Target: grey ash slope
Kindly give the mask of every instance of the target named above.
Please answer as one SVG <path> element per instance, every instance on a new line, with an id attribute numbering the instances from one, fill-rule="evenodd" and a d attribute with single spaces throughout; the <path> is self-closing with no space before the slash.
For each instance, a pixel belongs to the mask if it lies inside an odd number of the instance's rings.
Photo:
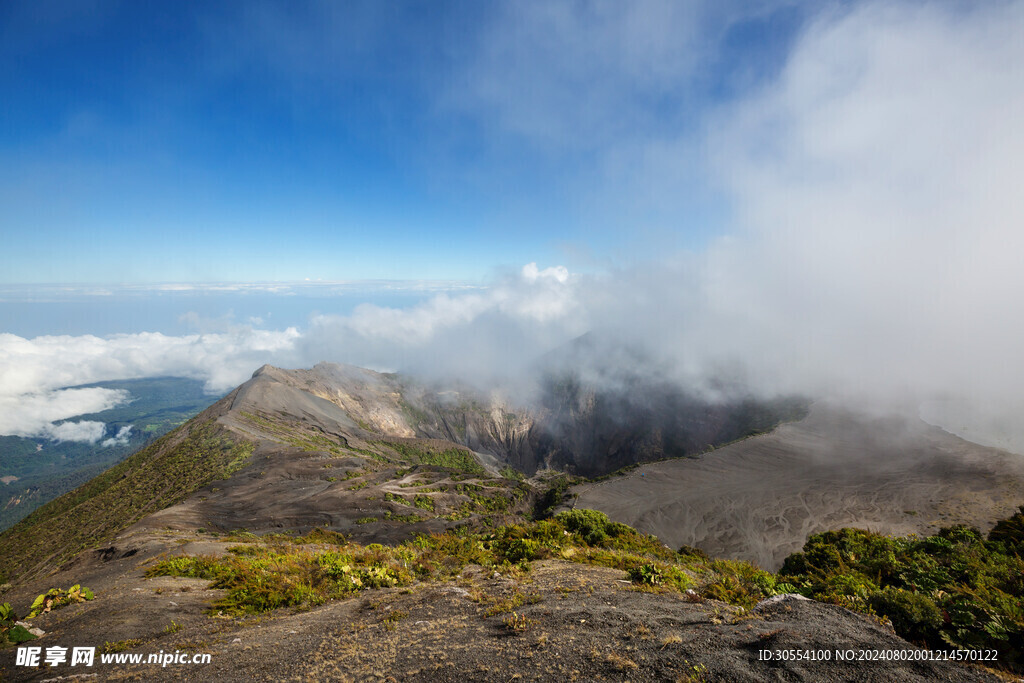
<path id="1" fill-rule="evenodd" d="M 234 393 L 218 423 L 237 438 L 256 444 L 248 466 L 227 479 L 213 482 L 179 504 L 158 512 L 140 523 L 140 528 L 191 529 L 306 532 L 313 528 L 326 528 L 365 542 L 393 542 L 407 539 L 417 533 L 442 531 L 486 515 L 496 519 L 526 511 L 531 493 L 518 479 L 500 476 L 501 463 L 488 453 L 476 453 L 460 444 L 432 437 L 430 431 L 416 424 L 416 413 L 403 396 L 403 388 L 397 377 L 349 366 L 321 364 L 310 370 L 284 370 L 265 365 Z"/>
<path id="2" fill-rule="evenodd" d="M 777 569 L 788 554 L 798 551 L 810 534 L 843 527 L 856 527 L 893 535 L 930 534 L 947 525 L 965 524 L 987 530 L 996 520 L 1013 513 L 1024 499 L 1024 457 L 971 443 L 918 420 L 874 417 L 816 404 L 807 419 L 780 426 L 777 430 L 717 449 L 699 458 L 653 463 L 596 485 L 587 483 L 577 488 L 577 506 L 602 510 L 612 518 L 658 536 L 673 548 L 684 544 L 699 547 L 713 556 L 749 560 L 769 569 Z"/>

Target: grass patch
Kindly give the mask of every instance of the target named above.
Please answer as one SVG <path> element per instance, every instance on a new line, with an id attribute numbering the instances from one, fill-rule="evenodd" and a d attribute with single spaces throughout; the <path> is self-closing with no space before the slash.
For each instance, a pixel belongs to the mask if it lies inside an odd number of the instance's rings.
<path id="1" fill-rule="evenodd" d="M 396 514 L 389 511 L 385 511 L 384 516 L 385 520 L 407 523 L 416 523 L 425 521 L 425 519 L 415 514 Z"/>
<path id="2" fill-rule="evenodd" d="M 402 442 L 390 440 L 372 442 L 373 444 L 382 446 L 392 450 L 405 460 L 415 464 L 433 465 L 458 472 L 477 475 L 482 475 L 487 472 L 476 459 L 472 452 L 462 447 L 434 447 L 422 442 Z"/>
<path id="3" fill-rule="evenodd" d="M 146 641 L 137 638 L 111 642 L 109 641 L 104 644 L 100 649 L 100 653 L 107 654 L 117 653 L 132 649 L 141 645 Z"/>

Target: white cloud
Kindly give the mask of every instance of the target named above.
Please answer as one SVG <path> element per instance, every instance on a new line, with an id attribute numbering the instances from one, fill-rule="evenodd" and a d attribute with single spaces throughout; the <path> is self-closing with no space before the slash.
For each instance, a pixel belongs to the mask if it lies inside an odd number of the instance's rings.
<path id="1" fill-rule="evenodd" d="M 727 103 L 708 115 L 703 142 L 646 127 L 638 147 L 604 134 L 635 114 L 612 103 L 586 118 L 594 98 L 607 102 L 628 92 L 615 81 L 639 62 L 624 54 L 619 65 L 584 59 L 589 52 L 627 43 L 630 9 L 590 7 L 582 18 L 566 8 L 512 8 L 528 16 L 495 51 L 507 53 L 512 87 L 490 91 L 501 79 L 467 94 L 495 107 L 494 124 L 539 141 L 584 136 L 612 166 L 618 154 L 630 162 L 620 175 L 653 179 L 658 195 L 671 194 L 676 180 L 691 178 L 697 161 L 728 196 L 733 210 L 731 235 L 714 241 L 705 252 L 681 256 L 668 253 L 658 262 L 590 277 L 543 277 L 535 265 L 525 267 L 516 286 L 466 299 L 458 297 L 409 313 L 367 309 L 331 328 L 352 348 L 350 333 L 374 331 L 386 342 L 365 357 L 382 364 L 396 356 L 420 366 L 518 367 L 515 361 L 574 331 L 597 329 L 650 349 L 686 382 L 699 384 L 724 373 L 764 391 L 854 396 L 872 403 L 950 396 L 964 397 L 988 411 L 1020 412 L 1024 367 L 1017 359 L 1024 342 L 1024 316 L 1019 301 L 1024 289 L 1024 207 L 1019 198 L 1020 159 L 1024 158 L 1024 2 L 972 5 L 877 2 L 827 9 L 805 27 L 779 75 L 743 100 Z M 653 70 L 641 88 L 687 78 L 681 62 L 661 75 Z M 611 194 L 613 201 L 633 202 L 637 184 Z M 503 68 L 498 58 L 479 67 L 488 79 Z M 525 53 L 538 43 L 554 52 Z M 592 73 L 606 67 L 613 73 L 605 80 Z M 639 147 L 657 154 L 627 154 Z"/>
<path id="2" fill-rule="evenodd" d="M 46 425 L 36 434 L 31 436 L 39 436 L 58 441 L 77 441 L 94 443 L 103 437 L 106 428 L 104 422 L 92 421 L 79 421 L 77 422 L 64 422 L 56 425 L 52 424 Z"/>
<path id="3" fill-rule="evenodd" d="M 176 337 L 155 333 L 122 334 L 104 338 L 92 336 L 46 336 L 28 339 L 9 334 L 0 334 L 0 433 L 69 439 L 73 433 L 81 440 L 95 441 L 103 436 L 102 430 L 96 433 L 95 423 L 73 423 L 81 426 L 53 425 L 55 421 L 110 408 L 127 399 L 126 392 L 95 388 L 60 390 L 64 387 L 109 380 L 168 375 L 202 379 L 211 393 L 225 391 L 242 382 L 260 365 L 270 361 L 287 366 L 295 363 L 294 346 L 299 334 L 297 330 L 272 331 L 238 328 L 228 333 L 180 336 Z"/>
<path id="4" fill-rule="evenodd" d="M 950 397 L 966 400 L 975 423 L 1006 424 L 1022 412 L 1024 319 L 1019 301 L 1024 290 L 1024 210 L 1019 191 L 1020 161 L 1024 156 L 1024 41 L 1024 2 L 971 5 L 869 3 L 823 15 L 803 32 L 779 77 L 748 98 L 713 112 L 702 154 L 732 202 L 733 230 L 701 253 L 673 257 L 578 284 L 579 304 L 592 324 L 653 350 L 686 382 L 698 384 L 721 373 L 744 380 L 766 393 L 791 391 L 856 398 L 875 405 Z M 685 148 L 676 159 L 665 153 L 643 172 L 674 179 L 695 157 L 686 140 L 665 139 L 665 149 Z"/>
<path id="5" fill-rule="evenodd" d="M 455 295 L 441 294 L 409 309 L 395 309 L 369 305 L 358 306 L 350 316 L 316 316 L 300 343 L 301 354 L 305 359 L 336 360 L 381 369 L 408 369 L 435 376 L 452 376 L 484 383 L 493 378 L 510 376 L 542 353 L 587 329 L 587 315 L 579 296 L 579 282 L 560 266 L 541 269 L 532 262 L 516 274 L 508 274 L 486 290 Z"/>
<path id="6" fill-rule="evenodd" d="M 442 293 L 408 310 L 361 305 L 350 316 L 316 316 L 304 333 L 233 328 L 225 333 L 169 337 L 157 334 L 24 339 L 0 334 L 0 393 L 9 399 L 103 379 L 169 374 L 203 378 L 212 390 L 228 390 L 265 362 L 295 367 L 330 359 L 383 369 L 405 368 L 480 379 L 514 375 L 540 354 L 590 329 L 608 333 L 649 349 L 688 383 L 727 373 L 766 391 L 857 394 L 870 400 L 956 395 L 1015 410 L 1024 368 L 1017 359 L 1024 342 L 1020 297 L 1024 291 L 1024 207 L 1019 198 L 1020 159 L 1024 159 L 1024 2 L 1002 2 L 979 5 L 868 3 L 826 12 L 804 29 L 778 78 L 745 100 L 724 105 L 708 117 L 707 138 L 697 151 L 692 138 L 652 129 L 625 147 L 610 139 L 643 115 L 640 99 L 616 108 L 632 77 L 648 93 L 693 77 L 693 63 L 668 39 L 664 26 L 682 27 L 679 49 L 694 39 L 687 19 L 663 18 L 688 9 L 655 4 L 647 14 L 623 5 L 588 5 L 582 15 L 561 6 L 515 5 L 506 11 L 526 17 L 469 76 L 466 107 L 492 111 L 494 126 L 538 142 L 565 137 L 565 145 L 600 146 L 599 163 L 614 163 L 615 155 L 647 164 L 621 174 L 656 179 L 657 195 L 668 194 L 698 161 L 729 195 L 734 212 L 733 232 L 704 251 L 596 276 L 530 264 L 485 289 Z M 507 70 L 510 87 L 496 91 L 488 80 Z M 630 38 L 656 28 L 647 52 Z M 59 418 L 40 410 L 39 424 Z M 630 155 L 637 148 L 658 153 Z"/>
<path id="7" fill-rule="evenodd" d="M 120 445 L 122 446 L 128 444 L 131 434 L 132 428 L 131 424 L 120 428 L 115 436 L 104 440 L 100 446 L 109 447 Z"/>
<path id="8" fill-rule="evenodd" d="M 293 328 L 282 331 L 261 330 L 239 325 L 227 325 L 228 332 L 179 336 L 148 333 L 114 335 L 106 338 L 91 336 L 46 336 L 29 339 L 0 333 L 0 433 L 95 441 L 103 437 L 102 423 L 87 422 L 52 424 L 85 413 L 102 411 L 128 398 L 125 392 L 95 388 L 67 390 L 63 387 L 115 379 L 167 375 L 203 379 L 211 392 L 226 391 L 247 380 L 255 369 L 266 363 L 287 367 L 306 367 L 322 360 L 346 362 L 382 369 L 409 369 L 436 376 L 451 376 L 482 381 L 511 375 L 538 355 L 587 329 L 586 315 L 579 298 L 579 282 L 563 267 L 540 268 L 532 262 L 516 273 L 508 273 L 489 288 L 454 294 L 442 293 L 408 309 L 396 309 L 364 304 L 347 316 L 315 316 L 304 334 Z M 121 433 L 103 444 L 127 437 Z M 213 324 L 195 317 L 196 324 Z"/>
<path id="9" fill-rule="evenodd" d="M 128 392 L 98 388 L 71 389 L 45 392 L 33 389 L 18 393 L 13 383 L 5 381 L 0 398 L 0 434 L 50 438 L 60 440 L 96 441 L 103 436 L 103 422 L 64 423 L 54 427 L 53 422 L 88 413 L 97 412 L 111 408 L 127 400 Z M 8 373 L 0 373 L 7 379 Z"/>
<path id="10" fill-rule="evenodd" d="M 717 131 L 711 145 L 738 207 L 740 228 L 733 239 L 720 241 L 707 255 L 707 308 L 734 325 L 714 330 L 723 348 L 755 365 L 767 383 L 821 389 L 836 384 L 870 393 L 945 392 L 1017 395 L 1022 367 L 1015 359 L 1024 336 L 1019 298 L 1024 282 L 1019 256 L 1024 248 L 1024 207 L 1019 200 L 1019 171 L 1024 152 L 1024 44 L 1018 39 L 1024 24 L 1023 3 L 995 3 L 966 10 L 937 5 L 875 3 L 823 18 L 810 27 L 794 51 L 779 82 L 734 110 Z"/>

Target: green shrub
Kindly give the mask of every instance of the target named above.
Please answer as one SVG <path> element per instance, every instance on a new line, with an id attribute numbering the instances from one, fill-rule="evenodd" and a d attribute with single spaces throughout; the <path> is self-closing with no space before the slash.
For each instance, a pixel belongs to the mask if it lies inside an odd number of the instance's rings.
<path id="1" fill-rule="evenodd" d="M 207 555 L 199 555 L 197 556 L 179 556 L 160 562 L 146 571 L 145 577 L 162 576 L 176 576 L 209 579 L 213 579 L 225 571 L 226 567 L 217 558 Z M 234 546 L 231 550 L 240 549 L 244 546 Z"/>
<path id="2" fill-rule="evenodd" d="M 936 630 L 943 622 L 942 614 L 935 602 L 927 596 L 899 588 L 888 587 L 872 593 L 868 599 L 868 603 L 877 614 L 889 618 L 895 630 L 909 640 L 922 643 L 934 636 Z"/>
<path id="3" fill-rule="evenodd" d="M 1010 552 L 1018 556 L 1024 555 L 1024 504 L 1014 515 L 997 523 L 989 533 L 988 537 L 990 541 L 1003 543 L 1005 548 Z"/>
<path id="4" fill-rule="evenodd" d="M 496 540 L 492 545 L 492 548 L 499 557 L 513 564 L 525 561 L 530 561 L 539 558 L 539 553 L 541 549 L 539 542 L 528 538 L 504 538 Z"/>
<path id="5" fill-rule="evenodd" d="M 22 626 L 17 625 L 17 617 L 9 603 L 4 603 L 0 605 L 0 648 L 25 642 L 37 638 Z"/>
<path id="6" fill-rule="evenodd" d="M 899 635 L 930 646 L 999 650 L 1001 665 L 1019 672 L 1024 668 L 1024 559 L 1019 551 L 1018 536 L 1024 517 L 1023 511 L 995 525 L 987 541 L 976 528 L 959 525 L 941 529 L 937 534 L 927 537 L 890 538 L 862 530 L 846 529 L 810 536 L 802 551 L 787 558 L 779 575 L 806 596 L 889 617 Z"/>
<path id="7" fill-rule="evenodd" d="M 663 583 L 664 578 L 661 569 L 654 564 L 646 563 L 630 569 L 627 573 L 631 582 L 652 585 L 658 585 Z"/>
<path id="8" fill-rule="evenodd" d="M 580 535 L 587 544 L 599 546 L 609 538 L 607 531 L 610 521 L 605 513 L 596 510 L 584 509 L 574 509 L 559 513 L 555 518 L 560 523 L 569 531 Z"/>
<path id="9" fill-rule="evenodd" d="M 406 460 L 415 464 L 433 465 L 458 472 L 475 475 L 483 475 L 487 472 L 478 462 L 472 452 L 468 449 L 461 447 L 438 448 L 422 442 L 404 442 L 383 440 L 372 442 L 373 444 L 383 446 L 394 451 Z"/>
<path id="10" fill-rule="evenodd" d="M 644 584 L 680 591 L 692 585 L 692 579 L 679 567 L 660 558 L 675 555 L 653 539 L 626 526 L 609 522 L 603 514 L 585 510 L 563 518 L 585 535 L 569 533 L 560 519 L 499 527 L 492 533 L 476 533 L 466 530 L 420 536 L 395 548 L 374 543 L 367 546 L 344 542 L 342 536 L 319 531 L 300 538 L 269 536 L 245 545 L 231 546 L 226 557 L 195 556 L 169 558 L 148 569 L 147 576 L 171 575 L 212 579 L 211 587 L 225 589 L 226 595 L 213 604 L 212 610 L 235 614 L 259 612 L 282 607 L 297 607 L 340 598 L 362 590 L 407 585 L 415 579 L 430 580 L 458 575 L 467 564 L 495 567 L 515 566 L 528 571 L 530 561 L 560 555 L 575 562 L 612 567 L 633 573 Z M 601 539 L 608 547 L 590 546 L 585 539 L 602 530 Z M 321 546 L 311 549 L 297 544 L 301 541 Z M 321 542 L 329 541 L 334 547 L 324 551 Z"/>
<path id="11" fill-rule="evenodd" d="M 776 577 L 746 562 L 727 560 L 714 560 L 708 566 L 714 577 L 711 581 L 703 586 L 700 591 L 702 596 L 749 609 L 762 600 L 777 593 L 777 581 Z"/>

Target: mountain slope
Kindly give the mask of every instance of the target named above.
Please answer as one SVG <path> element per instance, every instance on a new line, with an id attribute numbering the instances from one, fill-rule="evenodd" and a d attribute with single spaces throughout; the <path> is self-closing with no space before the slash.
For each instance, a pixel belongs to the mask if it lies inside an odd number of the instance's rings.
<path id="1" fill-rule="evenodd" d="M 8 578 L 33 576 L 57 565 L 85 549 L 105 543 L 120 531 L 148 515 L 179 502 L 210 481 L 230 475 L 242 467 L 252 452 L 252 444 L 227 433 L 216 421 L 224 414 L 232 397 L 228 396 L 212 406 L 191 421 L 166 435 L 84 485 L 43 506 L 0 536 L 0 576 Z"/>
<path id="2" fill-rule="evenodd" d="M 66 421 L 96 421 L 105 423 L 105 438 L 94 443 L 8 436 L 0 436 L 0 480 L 7 485 L 0 487 L 0 530 L 6 529 L 43 504 L 83 484 L 211 405 L 218 398 L 204 393 L 202 381 L 184 378 L 165 377 L 103 382 L 67 388 L 84 389 L 97 387 L 127 392 L 130 398 L 126 403 L 97 413 L 78 415 Z"/>
<path id="3" fill-rule="evenodd" d="M 369 542 L 390 542 L 466 524 L 499 523 L 527 512 L 558 476 L 547 468 L 594 473 L 652 458 L 690 454 L 716 443 L 770 427 L 794 408 L 792 403 L 760 404 L 749 400 L 717 405 L 702 404 L 663 384 L 630 384 L 640 398 L 603 386 L 589 386 L 570 376 L 548 378 L 537 404 L 526 407 L 464 388 L 435 389 L 402 377 L 348 366 L 322 363 L 309 370 L 283 370 L 265 365 L 246 383 L 180 429 L 68 495 L 44 507 L 0 538 L 0 547 L 6 549 L 0 568 L 9 579 L 53 566 L 84 547 L 103 543 L 135 522 L 154 528 L 272 531 L 329 528 Z"/>
<path id="4" fill-rule="evenodd" d="M 147 527 L 278 530 L 329 526 L 374 541 L 407 538 L 417 531 L 437 531 L 484 517 L 495 518 L 527 510 L 533 490 L 521 483 L 521 476 L 501 477 L 496 462 L 451 442 L 419 437 L 401 418 L 400 395 L 383 383 L 394 381 L 370 371 L 333 366 L 351 380 L 350 396 L 332 374 L 309 371 L 284 371 L 266 366 L 255 373 L 252 379 L 192 420 L 76 490 L 49 503 L 0 536 L 0 579 L 27 578 L 52 569 L 83 549 L 105 544 L 117 533 L 138 522 Z M 361 415 L 374 420 L 388 432 L 360 428 Z"/>

